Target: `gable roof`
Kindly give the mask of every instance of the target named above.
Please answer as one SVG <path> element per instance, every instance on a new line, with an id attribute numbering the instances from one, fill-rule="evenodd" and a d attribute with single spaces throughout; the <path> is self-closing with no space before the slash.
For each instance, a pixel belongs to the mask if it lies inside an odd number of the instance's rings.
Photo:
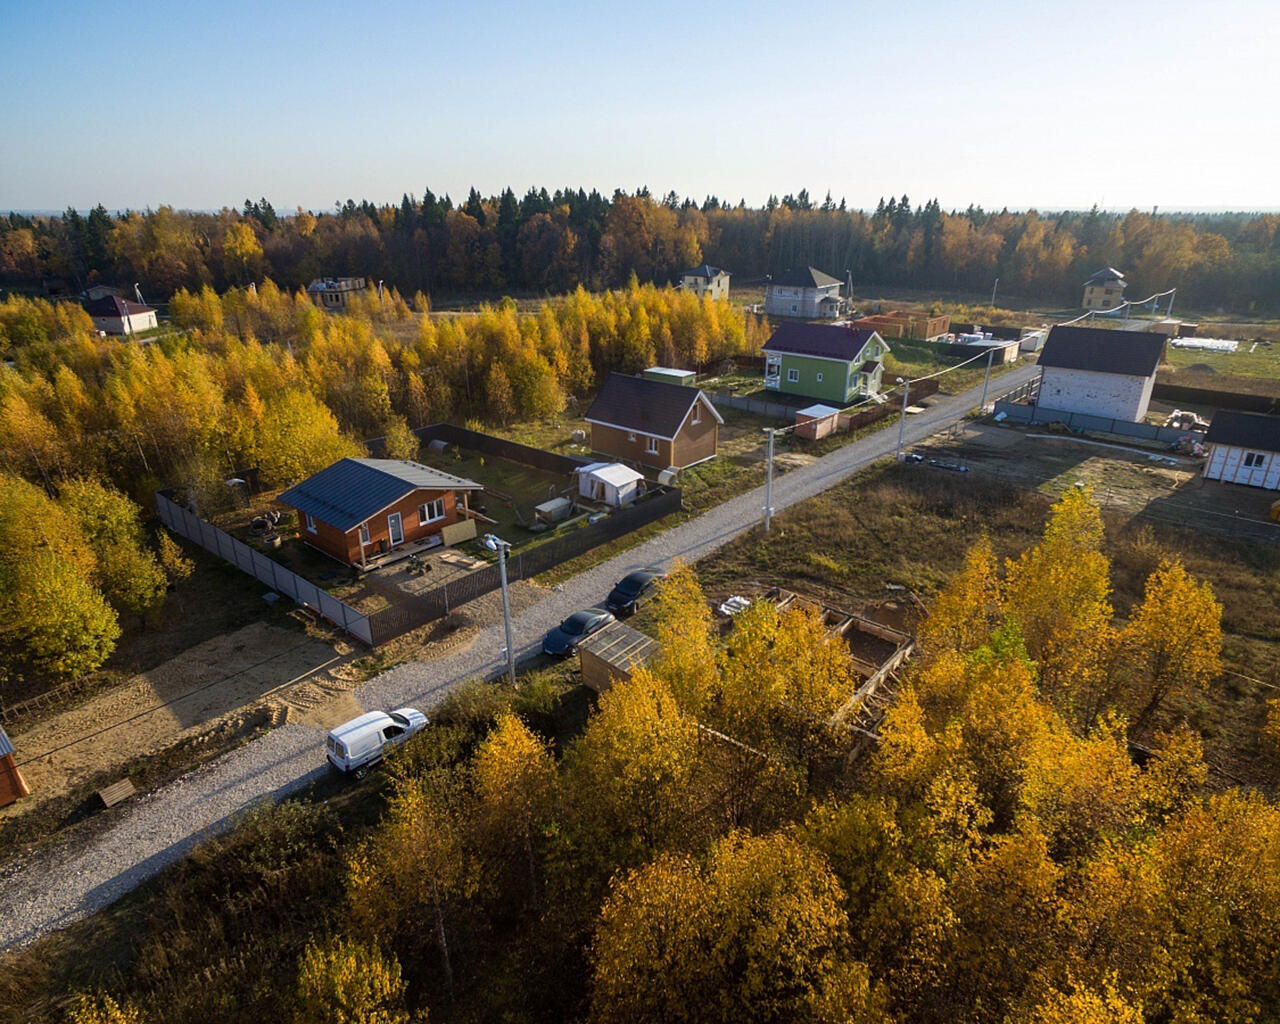
<path id="1" fill-rule="evenodd" d="M 672 440 L 684 422 L 695 402 L 702 401 L 719 423 L 724 420 L 699 388 L 635 377 L 614 372 L 610 374 L 584 418 L 589 422 Z"/>
<path id="2" fill-rule="evenodd" d="M 1086 286 L 1091 285 L 1112 283 L 1117 281 L 1123 283 L 1124 279 L 1123 273 L 1112 267 L 1106 267 L 1096 272 L 1084 282 Z"/>
<path id="3" fill-rule="evenodd" d="M 782 273 L 771 278 L 768 283 L 790 287 L 817 288 L 843 284 L 840 280 L 810 266 L 799 269 L 789 269 Z"/>
<path id="4" fill-rule="evenodd" d="M 481 490 L 483 485 L 407 460 L 355 458 L 344 458 L 282 493 L 278 500 L 343 532 L 351 530 L 385 508 L 417 489 L 444 490 Z"/>
<path id="5" fill-rule="evenodd" d="M 803 355 L 849 362 L 857 360 L 868 342 L 874 337 L 879 338 L 878 333 L 871 329 L 855 327 L 847 324 L 825 324 L 787 322 L 780 324 L 763 347 L 761 351 Z M 880 338 L 881 345 L 888 352 L 888 347 Z"/>
<path id="6" fill-rule="evenodd" d="M 621 463 L 614 462 L 610 463 L 599 462 L 584 466 L 578 471 L 580 475 L 594 478 L 616 487 L 624 487 L 630 483 L 644 479 L 642 474 Z"/>
<path id="7" fill-rule="evenodd" d="M 118 296 L 108 295 L 95 299 L 86 300 L 82 305 L 85 311 L 92 317 L 115 317 L 123 319 L 126 315 L 130 316 L 155 311 L 153 307 L 126 300 Z"/>
<path id="8" fill-rule="evenodd" d="M 728 274 L 728 272 L 720 268 L 705 263 L 697 267 L 683 271 L 681 277 L 699 277 L 708 279 L 712 279 L 721 274 Z"/>
<path id="9" fill-rule="evenodd" d="M 1041 367 L 1052 367 L 1123 375 L 1148 377 L 1154 374 L 1164 352 L 1165 337 L 1151 333 L 1068 326 L 1053 326 L 1037 361 Z"/>
<path id="10" fill-rule="evenodd" d="M 1280 417 L 1261 414 L 1228 410 L 1219 410 L 1213 416 L 1205 438 L 1206 443 L 1274 452 L 1280 452 Z"/>
<path id="11" fill-rule="evenodd" d="M 7 735 L 2 727 L 0 727 L 0 757 L 14 753 L 14 749 Z"/>

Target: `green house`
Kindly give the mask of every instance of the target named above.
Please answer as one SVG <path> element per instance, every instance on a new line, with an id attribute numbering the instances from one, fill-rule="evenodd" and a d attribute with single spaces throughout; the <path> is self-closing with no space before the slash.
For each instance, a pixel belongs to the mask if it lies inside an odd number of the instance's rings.
<path id="1" fill-rule="evenodd" d="M 845 405 L 879 392 L 883 370 L 883 356 L 891 349 L 876 331 L 842 324 L 782 323 L 762 349 L 765 359 L 765 387 L 779 392 Z"/>

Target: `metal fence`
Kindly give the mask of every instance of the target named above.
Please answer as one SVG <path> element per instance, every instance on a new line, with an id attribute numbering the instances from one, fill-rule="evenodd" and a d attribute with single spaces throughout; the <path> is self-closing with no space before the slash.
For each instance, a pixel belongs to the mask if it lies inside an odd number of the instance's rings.
<path id="1" fill-rule="evenodd" d="M 1166 427 L 1046 408 L 1036 405 L 1018 404 L 1001 398 L 995 404 L 996 415 L 1003 414 L 1010 422 L 1032 424 L 1061 423 L 1074 430 L 1100 432 L 1138 439 L 1172 442 L 1186 436 L 1190 432 L 1182 428 Z"/>
<path id="2" fill-rule="evenodd" d="M 155 497 L 159 518 L 169 530 L 195 543 L 332 622 L 365 643 L 373 643 L 373 634 L 369 618 L 318 587 L 172 501 L 166 492 L 158 492 Z"/>
<path id="3" fill-rule="evenodd" d="M 561 536 L 508 556 L 507 567 L 509 581 L 528 579 L 682 508 L 682 492 L 675 488 L 665 488 L 633 505 L 613 513 L 599 521 L 575 528 Z M 379 644 L 447 615 L 461 605 L 500 587 L 499 567 L 494 564 L 472 572 L 457 580 L 399 602 L 370 616 L 373 644 Z"/>
<path id="4" fill-rule="evenodd" d="M 1157 379 L 1151 395 L 1155 399 L 1186 404 L 1199 404 L 1213 407 L 1267 414 L 1273 414 L 1280 410 L 1280 398 L 1256 394 L 1240 393 L 1173 383 Z"/>

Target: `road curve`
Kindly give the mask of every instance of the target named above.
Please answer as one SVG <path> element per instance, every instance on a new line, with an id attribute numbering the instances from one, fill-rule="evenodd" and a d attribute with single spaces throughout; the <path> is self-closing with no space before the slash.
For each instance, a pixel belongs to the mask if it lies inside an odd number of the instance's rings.
<path id="1" fill-rule="evenodd" d="M 136 801 L 110 828 L 81 844 L 74 841 L 0 867 L 0 950 L 15 948 L 104 908 L 187 853 L 196 844 L 228 827 L 243 809 L 263 798 L 278 799 L 306 785 L 325 771 L 320 729 L 289 723 Z M 544 632 L 574 610 L 599 602 L 615 581 L 633 568 L 681 559 L 696 561 L 758 524 L 765 501 L 762 486 L 714 508 L 570 579 L 513 620 L 515 647 L 520 656 L 535 652 Z M 466 680 L 501 672 L 504 635 L 500 625 L 486 628 L 466 650 L 429 662 L 409 662 L 388 671 L 355 691 L 363 707 L 430 706 L 451 688 Z M 811 464 L 775 477 L 773 505 L 779 511 L 832 487 L 895 450 L 898 430 L 886 428 L 836 450 Z M 949 426 L 977 406 L 982 388 L 976 387 L 960 395 L 946 398 L 906 420 L 904 439 L 909 446 Z M 1036 376 L 1037 367 L 1029 364 L 998 377 L 988 397 L 1006 393 Z"/>

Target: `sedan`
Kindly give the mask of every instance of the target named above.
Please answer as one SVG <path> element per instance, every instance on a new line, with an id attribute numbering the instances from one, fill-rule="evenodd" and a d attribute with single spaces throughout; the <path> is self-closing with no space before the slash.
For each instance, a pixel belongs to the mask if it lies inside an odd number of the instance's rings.
<path id="1" fill-rule="evenodd" d="M 604 608 L 590 608 L 571 615 L 545 635 L 542 647 L 544 653 L 557 657 L 562 657 L 572 654 L 583 640 L 606 625 L 615 621 L 614 615 Z"/>
<path id="2" fill-rule="evenodd" d="M 657 583 L 667 577 L 662 570 L 655 568 L 645 568 L 634 571 L 619 581 L 609 594 L 605 603 L 606 608 L 620 618 L 633 613 L 643 599 L 652 593 Z"/>

